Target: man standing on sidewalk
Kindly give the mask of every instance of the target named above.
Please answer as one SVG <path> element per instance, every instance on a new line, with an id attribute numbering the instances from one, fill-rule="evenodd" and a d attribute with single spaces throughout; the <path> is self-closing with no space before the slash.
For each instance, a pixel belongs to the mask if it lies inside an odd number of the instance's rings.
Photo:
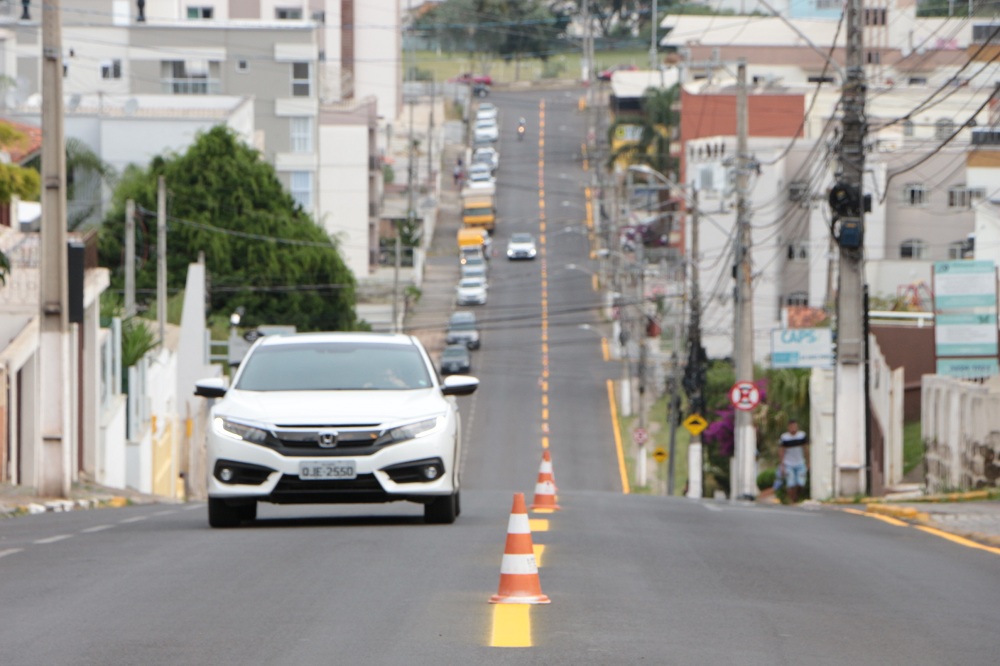
<path id="1" fill-rule="evenodd" d="M 796 503 L 807 482 L 809 447 L 807 433 L 798 429 L 798 422 L 794 419 L 789 419 L 787 427 L 787 431 L 780 436 L 779 457 L 779 473 L 783 476 L 787 494 L 787 498 L 790 503 Z"/>

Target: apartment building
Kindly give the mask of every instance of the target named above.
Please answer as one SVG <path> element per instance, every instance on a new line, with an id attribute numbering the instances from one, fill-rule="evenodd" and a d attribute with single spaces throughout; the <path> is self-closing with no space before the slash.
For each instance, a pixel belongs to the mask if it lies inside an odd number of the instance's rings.
<path id="1" fill-rule="evenodd" d="M 377 142 L 379 119 L 391 123 L 401 110 L 400 32 L 398 0 L 364 2 L 354 0 L 195 0 L 185 4 L 170 0 L 91 0 L 62 6 L 64 87 L 68 108 L 78 99 L 96 96 L 119 100 L 115 106 L 145 108 L 144 97 L 164 95 L 178 99 L 176 117 L 183 118 L 185 104 L 197 110 L 203 97 L 252 99 L 253 143 L 275 167 L 279 177 L 294 199 L 339 241 L 346 263 L 360 280 L 373 271 L 374 241 L 381 193 L 381 167 Z M 6 111 L 25 119 L 37 112 L 41 87 L 40 10 L 30 7 L 28 19 L 8 3 L 6 16 L 0 15 L 0 73 L 10 81 L 2 102 Z M 328 121 L 342 134 L 345 109 L 363 109 L 364 113 L 351 113 L 365 139 L 346 146 L 323 139 Z M 324 171 L 331 164 L 361 170 L 361 176 L 352 176 L 351 200 L 361 197 L 362 203 L 343 207 L 343 197 L 330 196 L 341 176 Z M 177 128 L 165 121 L 148 132 L 151 145 L 166 144 L 161 135 L 177 135 Z M 99 155 L 102 146 L 81 135 Z M 140 140 L 136 163 L 146 157 Z"/>

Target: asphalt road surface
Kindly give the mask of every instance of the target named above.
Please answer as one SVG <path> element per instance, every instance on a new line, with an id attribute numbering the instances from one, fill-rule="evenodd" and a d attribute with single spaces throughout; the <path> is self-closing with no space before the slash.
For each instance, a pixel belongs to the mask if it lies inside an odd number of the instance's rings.
<path id="1" fill-rule="evenodd" d="M 235 530 L 209 530 L 204 504 L 143 506 L 22 517 L 0 522 L 0 664 L 558 664 L 996 664 L 996 601 L 1000 596 L 1000 557 L 915 530 L 826 508 L 808 509 L 623 494 L 606 383 L 618 370 L 602 358 L 600 337 L 589 327 L 600 325 L 589 250 L 579 91 L 494 94 L 501 111 L 500 223 L 496 233 L 499 250 L 513 230 L 534 232 L 545 252 L 530 263 L 494 258 L 489 305 L 477 309 L 486 331 L 474 363 L 483 385 L 473 397 L 461 398 L 467 444 L 460 517 L 454 525 L 424 525 L 419 506 L 262 506 L 257 523 Z M 513 493 L 532 495 L 544 447 L 552 454 L 561 512 L 531 515 L 541 586 L 551 605 L 490 605 L 498 583 Z M 519 115 L 529 118 L 527 138 L 519 142 L 513 132 Z"/>

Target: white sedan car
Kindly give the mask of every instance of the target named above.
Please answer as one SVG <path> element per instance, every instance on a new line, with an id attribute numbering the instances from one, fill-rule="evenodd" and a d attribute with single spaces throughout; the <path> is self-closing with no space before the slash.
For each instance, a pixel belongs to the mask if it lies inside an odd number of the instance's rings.
<path id="1" fill-rule="evenodd" d="M 232 527 L 256 517 L 258 501 L 285 504 L 326 503 L 376 503 L 404 500 L 423 504 L 426 523 L 453 523 L 459 512 L 461 438 L 460 417 L 454 397 L 475 392 L 479 380 L 455 374 L 440 382 L 428 353 L 413 336 L 370 333 L 308 333 L 261 337 L 249 350 L 228 388 L 220 378 L 198 381 L 194 394 L 218 400 L 211 409 L 210 428 L 207 434 L 208 516 L 211 527 Z"/>
<path id="2" fill-rule="evenodd" d="M 479 142 L 494 142 L 498 140 L 499 136 L 499 129 L 495 120 L 491 119 L 482 119 L 476 121 L 474 128 L 473 135 L 474 141 Z"/>
<path id="3" fill-rule="evenodd" d="M 481 305 L 486 304 L 488 288 L 486 281 L 483 277 L 464 277 L 460 280 L 456 290 L 456 301 L 457 305 Z"/>
<path id="4" fill-rule="evenodd" d="M 534 237 L 530 233 L 522 232 L 513 233 L 508 241 L 506 253 L 509 260 L 522 259 L 534 259 L 537 253 Z"/>

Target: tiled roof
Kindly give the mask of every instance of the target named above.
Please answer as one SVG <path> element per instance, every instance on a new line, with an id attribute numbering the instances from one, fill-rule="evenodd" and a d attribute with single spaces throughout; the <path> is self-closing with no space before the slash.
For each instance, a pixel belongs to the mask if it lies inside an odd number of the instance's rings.
<path id="1" fill-rule="evenodd" d="M 41 128 L 0 118 L 0 124 L 10 127 L 22 134 L 23 138 L 18 141 L 1 147 L 9 154 L 11 163 L 20 164 L 40 151 L 42 146 L 42 133 Z"/>

